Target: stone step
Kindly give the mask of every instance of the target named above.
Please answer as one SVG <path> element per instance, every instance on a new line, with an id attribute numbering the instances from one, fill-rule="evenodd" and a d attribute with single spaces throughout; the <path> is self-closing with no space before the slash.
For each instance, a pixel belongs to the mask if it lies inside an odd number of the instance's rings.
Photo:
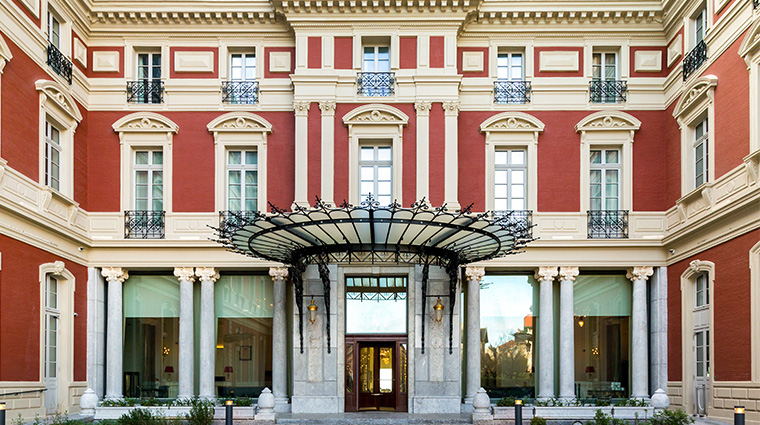
<path id="1" fill-rule="evenodd" d="M 299 424 L 320 425 L 324 424 L 351 425 L 403 425 L 407 424 L 422 425 L 430 425 L 434 424 L 447 425 L 472 424 L 471 415 L 467 414 L 413 414 L 397 412 L 348 412 L 350 413 L 330 414 L 297 414 L 283 413 L 277 414 L 276 424 Z"/>

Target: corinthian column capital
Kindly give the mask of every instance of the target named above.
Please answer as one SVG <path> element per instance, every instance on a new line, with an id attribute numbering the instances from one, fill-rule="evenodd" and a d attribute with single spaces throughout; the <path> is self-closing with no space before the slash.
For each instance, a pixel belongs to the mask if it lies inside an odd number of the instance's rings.
<path id="1" fill-rule="evenodd" d="M 559 271 L 560 281 L 574 281 L 579 274 L 579 267 L 560 267 Z"/>
<path id="2" fill-rule="evenodd" d="M 535 274 L 536 280 L 541 281 L 549 281 L 553 280 L 557 275 L 557 266 L 541 266 Z"/>
<path id="3" fill-rule="evenodd" d="M 323 116 L 330 115 L 334 115 L 336 107 L 336 102 L 334 101 L 321 101 L 323 102 L 319 102 L 319 108 Z"/>
<path id="4" fill-rule="evenodd" d="M 195 279 L 195 275 L 193 267 L 176 267 L 174 270 L 174 275 L 181 281 L 188 281 L 193 282 Z"/>
<path id="5" fill-rule="evenodd" d="M 201 281 L 210 281 L 214 282 L 219 279 L 220 275 L 216 269 L 212 267 L 197 267 L 195 270 L 195 274 L 199 279 Z"/>
<path id="6" fill-rule="evenodd" d="M 428 115 L 432 107 L 432 102 L 428 101 L 418 101 L 413 104 L 417 113 L 422 115 L 423 114 Z"/>
<path id="7" fill-rule="evenodd" d="M 442 107 L 445 113 L 445 115 L 458 115 L 460 110 L 460 105 L 462 104 L 458 101 L 446 101 L 442 102 Z"/>
<path id="8" fill-rule="evenodd" d="M 482 267 L 466 267 L 465 272 L 466 277 L 468 281 L 475 281 L 480 282 L 483 277 L 485 273 L 485 269 Z"/>
<path id="9" fill-rule="evenodd" d="M 111 281 L 116 281 L 123 282 L 129 278 L 127 270 L 120 267 L 104 267 L 101 271 L 102 276 L 106 278 L 106 280 Z"/>
<path id="10" fill-rule="evenodd" d="M 634 281 L 641 280 L 647 280 L 653 273 L 653 267 L 649 266 L 637 266 L 628 270 L 626 276 L 630 280 Z"/>
<path id="11" fill-rule="evenodd" d="M 271 267 L 269 270 L 269 275 L 275 280 L 284 280 L 288 277 L 289 271 L 287 267 Z"/>
<path id="12" fill-rule="evenodd" d="M 306 101 L 294 101 L 293 104 L 294 111 L 296 116 L 300 115 L 304 116 L 308 114 L 308 111 L 310 107 L 310 102 Z"/>

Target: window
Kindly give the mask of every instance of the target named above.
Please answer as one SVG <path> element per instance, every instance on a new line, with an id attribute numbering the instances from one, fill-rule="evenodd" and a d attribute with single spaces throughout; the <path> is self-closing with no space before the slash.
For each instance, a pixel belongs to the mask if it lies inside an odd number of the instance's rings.
<path id="1" fill-rule="evenodd" d="M 231 55 L 230 62 L 230 79 L 233 81 L 252 81 L 255 79 L 256 67 L 256 57 L 254 53 L 235 53 Z"/>
<path id="2" fill-rule="evenodd" d="M 691 46 L 691 50 L 684 56 L 682 69 L 683 77 L 685 81 L 690 75 L 694 74 L 707 59 L 707 47 L 704 39 L 707 28 L 707 10 L 704 4 L 692 16 L 690 23 L 690 28 L 687 44 Z"/>
<path id="3" fill-rule="evenodd" d="M 253 150 L 230 150 L 227 156 L 227 209 L 230 211 L 258 211 L 258 158 L 257 151 Z"/>
<path id="4" fill-rule="evenodd" d="M 590 150 L 590 210 L 620 210 L 620 151 L 615 149 Z"/>
<path id="5" fill-rule="evenodd" d="M 127 101 L 132 103 L 157 104 L 163 102 L 163 82 L 161 79 L 161 53 L 156 52 L 146 53 L 137 53 L 136 81 L 128 82 L 127 89 Z"/>
<path id="6" fill-rule="evenodd" d="M 56 190 L 61 191 L 60 185 L 61 173 L 60 169 L 61 165 L 61 132 L 52 124 L 48 120 L 45 123 L 45 154 L 44 177 L 44 184 Z"/>
<path id="7" fill-rule="evenodd" d="M 592 79 L 600 81 L 609 81 L 617 79 L 617 54 L 613 52 L 600 52 L 598 53 L 593 53 L 592 60 Z"/>
<path id="8" fill-rule="evenodd" d="M 390 72 L 390 48 L 386 45 L 377 45 L 373 46 L 363 46 L 363 63 L 362 70 L 365 72 Z"/>
<path id="9" fill-rule="evenodd" d="M 407 332 L 407 277 L 346 277 L 346 334 L 372 334 L 395 333 L 399 334 Z"/>
<path id="10" fill-rule="evenodd" d="M 229 81 L 223 82 L 222 88 L 223 102 L 233 104 L 255 104 L 258 100 L 259 84 L 255 81 L 256 73 L 256 57 L 254 52 L 247 53 L 234 53 L 230 55 L 230 68 Z"/>
<path id="11" fill-rule="evenodd" d="M 709 154 L 708 143 L 708 120 L 706 119 L 697 124 L 694 130 L 694 143 L 693 147 L 694 157 L 694 188 L 698 187 L 705 183 L 709 180 L 708 175 Z"/>
<path id="12" fill-rule="evenodd" d="M 526 210 L 526 193 L 527 159 L 526 150 L 522 149 L 498 149 L 495 151 L 494 184 L 494 211 L 501 211 Z"/>
<path id="13" fill-rule="evenodd" d="M 619 80 L 618 59 L 618 54 L 615 52 L 594 52 L 592 56 L 592 79 L 590 83 L 590 101 L 593 103 L 613 103 L 625 101 L 627 97 L 627 82 Z"/>
<path id="14" fill-rule="evenodd" d="M 494 101 L 498 104 L 522 104 L 530 101 L 531 85 L 529 82 L 525 81 L 524 56 L 522 52 L 515 52 L 499 51 L 497 58 L 497 80 L 494 84 Z"/>
<path id="15" fill-rule="evenodd" d="M 358 94 L 365 96 L 387 97 L 393 95 L 394 91 L 395 77 L 391 71 L 390 54 L 390 49 L 387 44 L 383 45 L 373 44 L 373 45 L 363 45 L 362 62 L 362 71 L 359 75 L 357 83 L 358 87 Z"/>
<path id="16" fill-rule="evenodd" d="M 48 40 L 50 44 L 59 49 L 61 48 L 61 25 L 58 19 L 57 19 L 52 12 L 48 12 Z"/>
<path id="17" fill-rule="evenodd" d="M 497 59 L 497 78 L 500 80 L 504 80 L 519 81 L 524 79 L 523 53 L 499 52 Z"/>
<path id="18" fill-rule="evenodd" d="M 46 411 L 49 413 L 54 413 L 58 411 L 58 398 L 57 398 L 59 367 L 59 348 L 60 312 L 58 298 L 59 281 L 49 273 L 45 275 L 44 312 L 44 363 L 43 374 L 45 381 L 45 386 L 48 391 L 45 397 Z"/>
<path id="19" fill-rule="evenodd" d="M 701 273 L 696 277 L 695 282 L 695 307 L 699 308 L 700 307 L 709 306 L 709 281 L 707 273 Z"/>
<path id="20" fill-rule="evenodd" d="M 707 25 L 707 15 L 706 8 L 703 6 L 692 20 L 694 32 L 693 33 L 693 47 L 704 41 L 704 38 Z"/>
<path id="21" fill-rule="evenodd" d="M 135 187 L 134 196 L 134 208 L 138 211 L 163 211 L 163 152 L 160 150 L 150 150 L 148 151 L 136 151 L 135 154 L 134 171 L 135 169 L 134 180 Z"/>
<path id="22" fill-rule="evenodd" d="M 161 53 L 139 53 L 137 56 L 137 80 L 155 80 L 161 78 Z"/>
<path id="23" fill-rule="evenodd" d="M 393 164 L 392 147 L 388 145 L 365 145 L 360 147 L 360 161 L 359 166 L 360 170 L 360 202 L 364 202 L 371 196 L 382 205 L 390 205 L 393 200 L 393 189 L 392 172 Z"/>

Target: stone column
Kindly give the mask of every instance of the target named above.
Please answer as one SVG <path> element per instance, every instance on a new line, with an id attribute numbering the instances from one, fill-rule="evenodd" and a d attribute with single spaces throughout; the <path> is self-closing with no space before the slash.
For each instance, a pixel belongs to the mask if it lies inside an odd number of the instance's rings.
<path id="1" fill-rule="evenodd" d="M 414 104 L 416 112 L 416 200 L 422 200 L 423 198 L 429 201 L 429 118 L 432 102 L 426 101 L 419 101 Z"/>
<path id="2" fill-rule="evenodd" d="M 272 378 L 273 393 L 275 398 L 275 410 L 279 412 L 287 410 L 288 399 L 287 390 L 287 337 L 288 337 L 286 325 L 286 282 L 288 275 L 288 268 L 284 267 L 274 267 L 269 269 L 269 274 L 273 279 L 273 295 L 274 299 L 273 326 L 273 351 Z"/>
<path id="3" fill-rule="evenodd" d="M 194 271 L 192 267 L 179 267 L 174 269 L 174 275 L 178 278 L 180 283 L 179 344 L 178 355 L 179 359 L 178 364 L 178 399 L 192 398 L 194 395 L 194 348 L 193 293 Z"/>
<path id="4" fill-rule="evenodd" d="M 295 153 L 294 157 L 295 163 L 295 177 L 294 202 L 291 208 L 298 206 L 308 207 L 308 173 L 308 113 L 310 106 L 310 102 L 306 101 L 294 101 L 293 105 L 295 116 Z"/>
<path id="5" fill-rule="evenodd" d="M 107 334 L 106 360 L 107 364 L 105 399 L 118 399 L 123 398 L 122 387 L 123 361 L 123 283 L 128 277 L 127 270 L 117 267 L 106 267 L 101 270 L 101 274 L 105 277 L 108 283 Z"/>
<path id="6" fill-rule="evenodd" d="M 632 316 L 631 314 L 632 330 L 631 343 L 632 347 L 631 372 L 632 377 L 631 392 L 631 397 L 638 398 L 649 398 L 648 389 L 648 337 L 646 280 L 653 274 L 653 267 L 636 266 L 628 271 L 627 276 L 632 282 L 633 287 L 632 292 Z"/>
<path id="7" fill-rule="evenodd" d="M 540 287 L 539 298 L 538 349 L 539 356 L 538 369 L 539 378 L 537 399 L 547 399 L 555 397 L 554 382 L 554 341 L 553 298 L 553 282 L 557 274 L 557 267 L 553 266 L 541 266 L 535 276 L 539 283 Z"/>
<path id="8" fill-rule="evenodd" d="M 449 210 L 456 210 L 460 209 L 460 205 L 458 201 L 458 117 L 460 105 L 460 101 L 446 101 L 441 104 L 444 110 L 445 143 L 444 158 L 445 169 L 444 184 L 444 201 Z"/>
<path id="9" fill-rule="evenodd" d="M 560 285 L 559 342 L 560 363 L 559 364 L 559 398 L 567 400 L 571 400 L 575 398 L 574 387 L 575 374 L 574 363 L 574 305 L 573 286 L 575 279 L 579 273 L 578 267 L 560 267 L 559 273 Z"/>
<path id="10" fill-rule="evenodd" d="M 215 398 L 215 354 L 216 350 L 215 329 L 216 325 L 215 320 L 215 310 L 214 283 L 219 277 L 218 271 L 211 267 L 200 267 L 195 269 L 195 274 L 199 279 L 201 283 L 200 317 L 199 366 L 199 396 L 202 398 L 211 399 Z"/>
<path id="11" fill-rule="evenodd" d="M 334 153 L 334 118 L 336 105 L 336 101 L 324 101 L 319 103 L 319 108 L 321 112 L 321 186 L 320 190 L 321 194 L 321 198 L 326 204 L 334 205 L 334 172 L 335 168 Z"/>
<path id="12" fill-rule="evenodd" d="M 466 354 L 467 362 L 466 369 L 465 404 L 471 404 L 480 387 L 481 367 L 481 347 L 480 306 L 480 282 L 485 273 L 484 267 L 467 267 L 465 272 L 467 280 L 466 331 Z"/>

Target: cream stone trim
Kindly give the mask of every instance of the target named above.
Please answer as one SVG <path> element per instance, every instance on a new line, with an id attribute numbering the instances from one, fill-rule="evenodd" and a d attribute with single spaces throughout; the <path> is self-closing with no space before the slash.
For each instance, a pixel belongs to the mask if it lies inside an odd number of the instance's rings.
<path id="1" fill-rule="evenodd" d="M 0 37 L 0 83 L 2 83 L 2 76 L 3 70 L 5 66 L 13 57 L 10 49 L 2 37 Z M 2 148 L 2 142 L 0 138 L 0 151 L 2 151 L 1 146 Z M 0 88 L 0 98 L 2 98 L 2 89 Z M 3 113 L 0 109 L 0 115 Z M 0 130 L 0 134 L 3 132 Z M 1 88 L 2 84 L 0 84 Z M 1 130 L 1 125 L 0 129 Z"/>
<path id="2" fill-rule="evenodd" d="M 751 378 L 753 382 L 760 383 L 760 241 L 749 250 L 750 282 L 750 291 L 751 313 L 750 317 L 751 325 L 751 359 Z"/>
<path id="3" fill-rule="evenodd" d="M 696 79 L 684 89 L 681 96 L 675 106 L 673 114 L 677 121 L 681 130 L 681 193 L 685 195 L 695 190 L 693 178 L 693 169 L 694 157 L 693 153 L 694 127 L 704 118 L 708 119 L 708 170 L 707 182 L 713 182 L 715 178 L 715 117 L 714 90 L 718 82 L 718 78 L 712 74 Z"/>
<path id="4" fill-rule="evenodd" d="M 69 408 L 69 388 L 74 382 L 74 331 L 75 309 L 74 296 L 76 287 L 75 276 L 66 267 L 64 262 L 56 261 L 52 263 L 44 263 L 39 266 L 40 311 L 39 336 L 39 377 L 40 383 L 44 388 L 45 384 L 44 371 L 45 359 L 45 281 L 48 274 L 58 279 L 58 308 L 60 312 L 58 342 L 58 385 L 58 392 L 57 396 L 58 404 L 58 410 L 64 410 Z"/>
<path id="5" fill-rule="evenodd" d="M 495 151 L 499 148 L 525 148 L 527 157 L 527 170 L 526 209 L 536 211 L 537 207 L 537 147 L 539 134 L 544 130 L 545 126 L 543 122 L 528 114 L 516 111 L 499 113 L 485 120 L 480 126 L 480 132 L 485 133 L 486 151 L 485 159 L 486 203 L 485 209 L 490 211 L 494 210 L 494 195 Z"/>
<path id="6" fill-rule="evenodd" d="M 743 41 L 738 51 L 739 55 L 745 59 L 749 72 L 749 89 L 750 95 L 749 110 L 750 118 L 749 122 L 750 130 L 750 153 L 760 148 L 760 14 L 756 14 L 752 25 L 747 32 Z"/>
<path id="7" fill-rule="evenodd" d="M 465 274 L 468 281 L 474 280 L 480 283 L 485 274 L 485 268 L 481 267 L 474 267 L 470 266 L 465 268 Z"/>
<path id="8" fill-rule="evenodd" d="M 267 134 L 272 132 L 273 127 L 267 120 L 253 113 L 240 111 L 224 114 L 211 121 L 207 126 L 209 132 L 213 133 L 215 148 L 215 174 L 216 178 L 215 203 L 217 211 L 227 210 L 226 184 L 227 180 L 226 165 L 226 153 L 228 149 L 234 148 L 238 149 L 255 148 L 258 158 L 258 188 L 257 211 L 267 211 Z"/>
<path id="9" fill-rule="evenodd" d="M 349 129 L 349 203 L 358 204 L 359 200 L 359 145 L 362 140 L 384 140 L 391 141 L 393 158 L 393 198 L 399 202 L 403 199 L 402 190 L 403 127 L 408 124 L 409 117 L 401 111 L 391 106 L 379 104 L 372 104 L 357 107 L 343 116 L 343 122 Z"/>
<path id="10" fill-rule="evenodd" d="M 633 206 L 632 199 L 633 175 L 633 150 L 634 134 L 641 127 L 641 122 L 631 115 L 620 111 L 600 111 L 589 115 L 576 124 L 576 131 L 581 133 L 581 147 L 580 201 L 581 211 L 585 212 L 590 209 L 590 150 L 598 148 L 619 148 L 621 152 L 621 159 L 620 163 L 622 184 L 620 186 L 620 210 L 632 210 Z"/>
<path id="11" fill-rule="evenodd" d="M 414 103 L 416 114 L 416 195 L 415 199 L 420 200 L 425 199 L 429 201 L 429 118 L 432 102 L 428 101 L 418 101 Z"/>
<path id="12" fill-rule="evenodd" d="M 321 198 L 327 205 L 334 205 L 334 172 L 335 168 L 334 157 L 334 141 L 335 117 L 336 101 L 324 101 L 319 103 L 319 108 L 321 112 L 321 186 L 320 188 Z"/>
<path id="13" fill-rule="evenodd" d="M 693 314 L 695 298 L 694 284 L 696 276 L 704 272 L 708 272 L 709 304 L 709 358 L 714 360 L 714 313 L 715 271 L 715 264 L 709 261 L 693 260 L 688 267 L 680 276 L 681 302 L 681 338 L 682 374 L 682 404 L 687 412 L 694 404 L 694 393 L 693 389 L 695 364 L 693 348 L 693 331 L 694 323 Z M 714 373 L 711 373 L 709 387 L 714 389 L 714 383 L 717 379 Z M 712 390 L 709 397 L 708 406 L 713 406 L 712 399 Z"/>
<path id="14" fill-rule="evenodd" d="M 134 187 L 133 163 L 134 153 L 137 149 L 163 149 L 163 188 L 164 194 L 163 203 L 165 212 L 172 212 L 172 196 L 173 162 L 172 147 L 173 135 L 179 131 L 178 125 L 162 115 L 151 112 L 136 112 L 123 117 L 115 122 L 112 127 L 119 135 L 121 150 L 121 175 L 120 179 L 121 195 L 121 202 L 120 207 L 121 211 L 134 209 L 134 201 L 133 197 Z"/>

